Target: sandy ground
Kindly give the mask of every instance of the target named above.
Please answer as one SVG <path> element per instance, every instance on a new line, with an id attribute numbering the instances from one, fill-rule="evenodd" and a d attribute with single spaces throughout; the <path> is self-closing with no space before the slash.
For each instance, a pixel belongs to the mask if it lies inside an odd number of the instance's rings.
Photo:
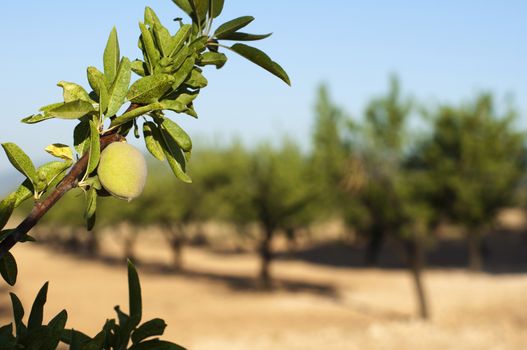
<path id="1" fill-rule="evenodd" d="M 185 262 L 189 270 L 183 275 L 168 273 L 155 264 L 169 261 L 169 254 L 156 243 L 140 248 L 140 258 L 150 263 L 139 268 L 143 286 L 145 319 L 162 316 L 169 324 L 165 338 L 196 350 L 330 349 L 334 350 L 371 349 L 527 349 L 527 275 L 500 275 L 470 274 L 457 270 L 440 270 L 427 273 L 425 280 L 431 303 L 432 321 L 424 322 L 415 319 L 415 303 L 411 280 L 405 270 L 349 269 L 323 267 L 297 261 L 279 261 L 272 267 L 277 280 L 278 291 L 271 293 L 258 292 L 252 288 L 252 278 L 258 266 L 256 258 L 248 254 L 220 255 L 194 248 L 185 250 Z M 58 253 L 38 245 L 19 245 L 14 251 L 19 263 L 19 282 L 15 289 L 27 309 L 44 281 L 51 281 L 45 318 L 50 318 L 63 307 L 69 311 L 68 326 L 94 334 L 108 317 L 113 317 L 113 307 L 120 303 L 127 310 L 126 270 L 124 264 L 84 260 Z M 0 297 L 0 305 L 9 303 L 5 290 Z M 0 316 L 4 322 L 10 316 L 10 312 Z"/>

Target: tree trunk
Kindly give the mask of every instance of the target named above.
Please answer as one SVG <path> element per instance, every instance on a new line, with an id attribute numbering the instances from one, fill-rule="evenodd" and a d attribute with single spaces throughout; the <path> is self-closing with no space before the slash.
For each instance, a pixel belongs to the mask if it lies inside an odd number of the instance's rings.
<path id="1" fill-rule="evenodd" d="M 80 251 L 82 247 L 82 244 L 79 238 L 80 234 L 82 230 L 74 228 L 68 229 L 69 231 L 70 237 L 69 235 L 64 242 L 64 246 L 66 250 L 66 251 L 76 253 Z"/>
<path id="2" fill-rule="evenodd" d="M 419 313 L 419 317 L 424 320 L 429 319 L 428 303 L 422 279 L 422 274 L 424 267 L 424 254 L 421 242 L 416 236 L 406 241 L 407 252 L 408 266 L 410 270 L 414 284 L 417 300 Z"/>
<path id="3" fill-rule="evenodd" d="M 184 224 L 179 223 L 175 225 L 169 221 L 164 221 L 163 224 L 164 228 L 163 232 L 172 253 L 172 268 L 176 271 L 181 271 L 183 268 L 183 262 L 182 253 L 183 247 L 185 243 L 185 233 Z"/>
<path id="4" fill-rule="evenodd" d="M 183 263 L 182 252 L 184 241 L 181 236 L 176 233 L 170 240 L 170 246 L 172 251 L 173 257 L 173 262 L 172 262 L 174 270 L 179 271 L 183 270 Z"/>
<path id="5" fill-rule="evenodd" d="M 93 231 L 88 232 L 88 238 L 86 246 L 87 254 L 92 257 L 98 256 L 100 247 L 99 238 L 96 230 L 91 230 Z"/>
<path id="6" fill-rule="evenodd" d="M 270 227 L 265 227 L 264 237 L 260 245 L 260 252 L 261 264 L 259 278 L 260 276 L 260 283 L 262 288 L 267 290 L 272 288 L 272 280 L 270 270 L 270 265 L 272 260 L 272 256 L 271 245 L 274 232 L 274 228 Z"/>
<path id="7" fill-rule="evenodd" d="M 374 266 L 378 265 L 379 261 L 380 252 L 384 241 L 384 230 L 380 228 L 374 228 L 371 232 L 371 236 L 368 242 L 365 259 L 368 266 Z"/>
<path id="8" fill-rule="evenodd" d="M 285 229 L 285 232 L 287 240 L 287 249 L 289 254 L 292 254 L 296 252 L 298 247 L 297 240 L 297 229 L 293 227 L 289 227 Z"/>
<path id="9" fill-rule="evenodd" d="M 480 272 L 483 270 L 484 260 L 483 262 L 482 236 L 480 232 L 476 231 L 470 231 L 467 238 L 468 240 L 469 267 L 469 270 L 473 272 Z"/>
<path id="10" fill-rule="evenodd" d="M 135 244 L 137 236 L 137 231 L 133 228 L 129 227 L 128 230 L 129 232 L 125 233 L 124 238 L 124 250 L 125 260 L 128 259 L 133 262 L 135 263 L 136 261 L 135 250 Z"/>

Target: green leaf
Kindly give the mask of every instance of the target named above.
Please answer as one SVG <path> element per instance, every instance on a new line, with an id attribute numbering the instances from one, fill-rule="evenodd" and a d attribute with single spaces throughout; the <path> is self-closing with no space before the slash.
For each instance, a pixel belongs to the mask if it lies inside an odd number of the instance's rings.
<path id="1" fill-rule="evenodd" d="M 131 331 L 130 323 L 130 316 L 125 313 L 121 310 L 119 306 L 115 306 L 114 309 L 116 312 L 118 316 L 119 324 L 121 332 L 120 331 L 121 337 L 121 339 L 130 337 L 129 336 Z"/>
<path id="2" fill-rule="evenodd" d="M 157 46 L 160 50 L 162 55 L 165 57 L 169 57 L 172 51 L 172 37 L 167 29 L 162 25 L 160 23 L 156 23 L 153 27 L 154 36 L 156 40 Z"/>
<path id="3" fill-rule="evenodd" d="M 96 337 L 83 344 L 82 349 L 83 350 L 103 350 L 104 343 L 106 338 L 106 332 L 104 331 L 100 331 L 96 336 Z"/>
<path id="4" fill-rule="evenodd" d="M 212 17 L 213 18 L 217 18 L 222 12 L 224 5 L 224 0 L 211 0 L 210 3 L 210 13 Z"/>
<path id="5" fill-rule="evenodd" d="M 161 57 L 160 53 L 157 48 L 154 42 L 153 36 L 149 30 L 144 24 L 140 22 L 139 24 L 141 32 L 141 39 L 144 54 L 146 59 L 149 63 L 152 69 L 157 64 Z"/>
<path id="6" fill-rule="evenodd" d="M 71 161 L 63 162 L 58 161 L 54 161 L 45 164 L 38 169 L 37 172 L 38 181 L 36 185 L 37 192 L 42 192 L 48 189 L 52 183 L 54 183 L 57 177 L 58 177 L 65 173 L 67 169 L 71 167 L 72 163 Z"/>
<path id="7" fill-rule="evenodd" d="M 28 350 L 29 349 L 50 350 L 49 343 L 53 341 L 53 336 L 50 330 L 47 326 L 42 326 L 30 331 L 29 331 L 27 335 L 23 341 L 27 346 Z"/>
<path id="8" fill-rule="evenodd" d="M 15 204 L 16 202 L 14 196 L 15 195 L 9 195 L 7 198 L 3 199 L 0 203 L 0 230 L 1 230 L 5 227 L 9 220 L 15 208 Z"/>
<path id="9" fill-rule="evenodd" d="M 10 286 L 14 286 L 16 284 L 17 274 L 18 273 L 16 261 L 13 255 L 8 251 L 1 260 L 0 258 L 0 273 L 4 279 Z"/>
<path id="10" fill-rule="evenodd" d="M 30 180 L 26 179 L 17 189 L 12 195 L 14 195 L 15 203 L 15 208 L 17 208 L 23 202 L 28 199 L 32 197 L 34 193 L 34 186 Z"/>
<path id="11" fill-rule="evenodd" d="M 181 50 L 184 45 L 185 42 L 187 41 L 191 34 L 192 30 L 192 26 L 187 24 L 188 25 L 185 25 L 181 26 L 177 33 L 172 37 L 170 47 L 171 48 L 170 55 L 172 57 Z"/>
<path id="12" fill-rule="evenodd" d="M 120 59 L 121 61 L 120 51 L 117 32 L 116 28 L 114 27 L 111 32 L 105 49 L 103 58 L 104 66 L 104 72 L 106 79 L 107 85 L 110 87 L 115 80 L 117 75 Z"/>
<path id="13" fill-rule="evenodd" d="M 242 16 L 227 22 L 218 27 L 215 32 L 213 36 L 218 39 L 223 39 L 224 36 L 235 32 L 251 23 L 255 18 L 251 16 Z"/>
<path id="14" fill-rule="evenodd" d="M 174 60 L 174 59 L 166 57 L 162 57 L 157 66 L 154 69 L 154 75 L 155 73 L 162 74 L 171 74 L 175 71 Z"/>
<path id="15" fill-rule="evenodd" d="M 161 135 L 155 123 L 151 122 L 145 122 L 143 125 L 143 134 L 146 146 L 149 152 L 157 159 L 163 162 L 165 158 L 161 142 L 162 142 Z"/>
<path id="16" fill-rule="evenodd" d="M 144 19 L 144 23 L 149 26 L 153 28 L 155 24 L 160 24 L 160 21 L 158 17 L 152 8 L 148 7 L 145 8 Z"/>
<path id="17" fill-rule="evenodd" d="M 182 150 L 186 152 L 191 151 L 192 147 L 192 142 L 189 136 L 179 125 L 168 118 L 164 118 L 161 127 L 165 129 L 167 132 L 178 145 Z"/>
<path id="18" fill-rule="evenodd" d="M 187 107 L 189 108 L 184 112 L 187 114 L 197 119 L 198 117 L 198 115 L 195 110 L 193 106 L 192 105 Z"/>
<path id="19" fill-rule="evenodd" d="M 91 100 L 87 91 L 81 86 L 77 84 L 69 82 L 64 81 L 60 81 L 57 85 L 63 88 L 63 94 L 64 102 L 70 102 L 74 101 L 79 100 L 90 102 Z"/>
<path id="20" fill-rule="evenodd" d="M 189 48 L 189 47 L 185 45 L 185 46 L 181 47 L 183 48 L 177 52 L 172 61 L 171 66 L 177 74 L 177 70 L 181 69 L 182 65 L 184 64 L 186 60 L 191 58 L 195 60 L 195 58 L 191 57 L 192 53 Z"/>
<path id="21" fill-rule="evenodd" d="M 33 184 L 36 183 L 37 177 L 36 170 L 34 165 L 31 160 L 24 152 L 20 147 L 13 143 L 3 143 L 2 146 L 10 162 L 15 168 L 17 170 L 28 178 Z"/>
<path id="22" fill-rule="evenodd" d="M 26 124 L 35 124 L 52 118 L 54 117 L 46 113 L 44 114 L 42 114 L 32 115 L 23 119 L 20 121 Z"/>
<path id="23" fill-rule="evenodd" d="M 87 68 L 87 78 L 90 86 L 97 95 L 100 96 L 100 90 L 103 85 L 107 88 L 108 85 L 107 85 L 104 74 L 95 67 L 91 66 Z"/>
<path id="24" fill-rule="evenodd" d="M 195 23 L 200 24 L 206 19 L 206 15 L 208 11 L 209 0 L 171 0 L 179 7 L 192 18 Z"/>
<path id="25" fill-rule="evenodd" d="M 187 15 L 192 16 L 193 10 L 189 0 L 172 0 L 176 5 L 184 11 Z"/>
<path id="26" fill-rule="evenodd" d="M 65 103 L 60 106 L 53 109 L 49 111 L 49 114 L 56 118 L 65 119 L 78 119 L 86 115 L 95 110 L 92 104 L 88 102 L 81 100 L 78 100 Z"/>
<path id="27" fill-rule="evenodd" d="M 86 206 L 85 217 L 87 225 L 87 230 L 90 231 L 92 230 L 95 224 L 96 218 L 97 196 L 97 192 L 95 188 L 96 187 L 89 187 L 91 188 L 87 191 L 86 198 L 87 204 Z"/>
<path id="28" fill-rule="evenodd" d="M 74 146 L 78 154 L 82 157 L 89 149 L 89 142 L 87 142 L 90 138 L 90 124 L 89 120 L 83 120 L 74 128 Z"/>
<path id="29" fill-rule="evenodd" d="M 134 344 L 153 336 L 161 336 L 164 332 L 167 325 L 164 320 L 157 318 L 146 322 L 136 329 L 132 335 L 132 341 Z"/>
<path id="30" fill-rule="evenodd" d="M 209 8 L 209 0 L 189 0 L 191 1 L 191 5 L 193 5 L 194 11 L 197 16 L 197 18 L 200 23 L 204 21 L 208 12 Z"/>
<path id="31" fill-rule="evenodd" d="M 165 341 L 164 341 L 157 339 L 152 339 L 154 340 L 149 340 L 144 342 L 138 343 L 129 348 L 129 350 L 186 350 L 186 349 L 176 344 Z"/>
<path id="32" fill-rule="evenodd" d="M 207 65 L 215 65 L 217 69 L 219 69 L 223 67 L 227 61 L 227 57 L 225 54 L 216 52 L 206 52 L 201 56 L 199 60 L 199 64 L 204 66 Z"/>
<path id="33" fill-rule="evenodd" d="M 154 74 L 156 75 L 147 76 L 136 81 L 130 88 L 127 95 L 127 99 L 133 103 L 144 104 L 148 104 L 156 102 L 171 89 L 171 87 L 175 80 L 173 76 L 166 74 Z"/>
<path id="34" fill-rule="evenodd" d="M 134 128 L 135 120 L 135 118 L 132 119 L 121 125 L 119 125 L 118 132 L 120 135 L 127 136 L 132 128 Z"/>
<path id="35" fill-rule="evenodd" d="M 9 324 L 0 328 L 0 349 L 4 350 L 8 350 L 15 349 L 16 344 L 17 342 L 13 335 L 13 324 Z"/>
<path id="36" fill-rule="evenodd" d="M 174 100 L 162 100 L 161 103 L 163 107 L 164 110 L 169 110 L 173 111 L 177 113 L 183 113 L 187 111 L 188 107 L 182 103 L 178 101 Z"/>
<path id="37" fill-rule="evenodd" d="M 129 299 L 130 321 L 134 328 L 136 326 L 140 323 L 142 316 L 142 305 L 141 290 L 139 278 L 135 267 L 129 259 L 128 262 L 128 277 Z"/>
<path id="38" fill-rule="evenodd" d="M 24 336 L 27 330 L 23 322 L 24 310 L 24 309 L 20 300 L 14 293 L 10 293 L 13 311 L 13 317 L 15 322 L 17 339 L 19 339 Z"/>
<path id="39" fill-rule="evenodd" d="M 63 105 L 65 103 L 61 102 L 57 102 L 59 103 L 55 103 L 44 106 L 39 109 L 39 111 L 44 112 L 44 113 L 48 112 L 53 109 L 55 109 L 55 108 Z"/>
<path id="40" fill-rule="evenodd" d="M 198 97 L 199 93 L 197 92 L 187 92 L 185 93 L 181 93 L 177 96 L 176 101 L 182 103 L 183 105 L 187 106 L 190 104 Z"/>
<path id="41" fill-rule="evenodd" d="M 261 34 L 254 34 L 239 32 L 233 32 L 222 37 L 222 40 L 241 41 L 255 41 L 265 39 L 271 36 L 272 34 L 273 33 Z"/>
<path id="42" fill-rule="evenodd" d="M 194 69 L 191 73 L 190 75 L 185 82 L 185 84 L 189 87 L 196 89 L 205 88 L 208 84 L 208 82 L 206 78 L 196 69 Z"/>
<path id="43" fill-rule="evenodd" d="M 94 92 L 96 93 L 99 98 L 99 105 L 100 117 L 102 118 L 108 107 L 109 99 L 109 95 L 108 86 L 104 74 L 94 67 L 88 67 L 87 74 L 89 83 Z"/>
<path id="44" fill-rule="evenodd" d="M 107 110 L 106 115 L 110 117 L 115 115 L 119 110 L 124 103 L 128 89 L 130 84 L 131 76 L 131 63 L 128 58 L 124 57 L 121 61 L 114 83 L 111 88 L 109 92 L 109 101 Z"/>
<path id="45" fill-rule="evenodd" d="M 287 74 L 281 66 L 277 63 L 271 60 L 269 56 L 262 51 L 256 48 L 243 44 L 236 44 L 229 48 L 245 58 L 263 68 L 279 78 L 289 85 L 291 85 L 290 79 Z"/>
<path id="46" fill-rule="evenodd" d="M 148 71 L 147 65 L 142 61 L 140 60 L 136 60 L 131 63 L 131 68 L 133 72 L 142 77 L 146 76 Z"/>
<path id="47" fill-rule="evenodd" d="M 178 96 L 174 99 L 169 99 L 173 97 L 168 95 L 167 99 L 160 102 L 163 106 L 162 110 L 169 110 L 173 111 L 177 113 L 185 113 L 197 117 L 193 111 L 192 106 L 192 102 L 198 95 L 197 91 L 193 93 L 184 93 L 178 92 Z"/>
<path id="48" fill-rule="evenodd" d="M 66 325 L 67 320 L 68 316 L 66 310 L 63 310 L 53 318 L 49 323 L 47 327 L 51 336 L 48 339 L 40 349 L 41 350 L 53 350 L 57 349 L 60 341 L 61 335 Z"/>
<path id="49" fill-rule="evenodd" d="M 204 51 L 209 40 L 209 37 L 205 36 L 201 36 L 196 39 L 190 43 L 189 48 L 190 52 L 193 53 L 200 53 Z"/>
<path id="50" fill-rule="evenodd" d="M 172 138 L 164 128 L 161 128 L 162 141 L 162 147 L 170 167 L 173 172 L 177 178 L 186 183 L 192 183 L 191 179 L 186 173 L 186 160 L 182 150 L 176 142 Z"/>
<path id="51" fill-rule="evenodd" d="M 154 111 L 158 110 L 162 110 L 163 108 L 161 103 L 154 103 L 146 106 L 140 107 L 126 113 L 114 119 L 110 125 L 110 129 L 126 123 L 133 120 L 133 119 Z"/>
<path id="52" fill-rule="evenodd" d="M 72 151 L 70 147 L 66 145 L 58 143 L 57 143 L 49 145 L 45 149 L 45 151 L 55 157 L 65 160 L 69 160 L 73 161 L 74 160 Z"/>
<path id="53" fill-rule="evenodd" d="M 99 97 L 99 117 L 102 122 L 104 120 L 104 116 L 107 111 L 109 103 L 109 98 L 110 98 L 108 89 L 104 86 L 105 87 L 102 87 L 100 92 L 101 94 Z"/>
<path id="54" fill-rule="evenodd" d="M 86 173 L 89 174 L 93 172 L 97 167 L 100 157 L 100 136 L 97 124 L 92 120 L 89 121 L 90 127 L 90 144 L 89 159 Z"/>
<path id="55" fill-rule="evenodd" d="M 63 331 L 67 322 L 68 315 L 66 310 L 63 310 L 58 314 L 49 322 L 48 327 L 49 327 L 55 331 L 61 332 L 59 334 Z"/>
<path id="56" fill-rule="evenodd" d="M 61 341 L 69 345 L 71 344 L 70 350 L 74 350 L 74 344 L 78 346 L 85 343 L 90 342 L 91 338 L 85 334 L 79 331 L 72 329 L 64 329 L 61 333 Z"/>
<path id="57" fill-rule="evenodd" d="M 28 242 L 36 242 L 36 239 L 33 237 L 27 234 L 23 235 L 20 239 L 19 242 L 23 243 Z"/>
<path id="58" fill-rule="evenodd" d="M 43 316 L 43 311 L 45 303 L 46 303 L 48 287 L 48 283 L 47 281 L 38 293 L 34 302 L 29 316 L 28 323 L 28 330 L 33 330 L 41 326 L 42 326 Z"/>
<path id="59" fill-rule="evenodd" d="M 175 80 L 172 86 L 172 89 L 175 90 L 180 87 L 187 78 L 194 68 L 195 58 L 191 56 L 187 58 L 181 67 L 174 75 Z"/>

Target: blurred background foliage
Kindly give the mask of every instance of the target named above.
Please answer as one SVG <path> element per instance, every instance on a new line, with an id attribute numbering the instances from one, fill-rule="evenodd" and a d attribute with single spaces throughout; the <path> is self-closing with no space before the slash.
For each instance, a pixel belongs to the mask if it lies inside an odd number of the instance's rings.
<path id="1" fill-rule="evenodd" d="M 498 106 L 490 93 L 482 93 L 458 105 L 424 106 L 404 92 L 397 77 L 390 77 L 387 92 L 370 101 L 362 116 L 351 116 L 332 100 L 327 86 L 320 86 L 315 107 L 311 148 L 304 151 L 292 137 L 278 137 L 250 149 L 236 139 L 229 144 L 200 145 L 192 156 L 190 172 L 194 182 L 190 185 L 173 180 L 165 170 L 151 163 L 147 187 L 143 196 L 129 203 L 109 198 L 100 199 L 97 224 L 93 232 L 84 232 L 82 192 L 69 194 L 64 204 L 49 213 L 38 237 L 45 242 L 94 256 L 101 254 L 101 234 L 112 233 L 122 245 L 123 257 L 135 257 L 134 248 L 139 238 L 148 244 L 148 236 L 137 234 L 154 227 L 159 230 L 173 253 L 173 271 L 184 270 L 183 252 L 185 245 L 219 243 L 205 228 L 207 223 L 224 224 L 234 241 L 240 242 L 236 249 L 253 250 L 259 254 L 261 263 L 257 281 L 262 288 L 272 288 L 271 265 L 275 238 L 280 237 L 289 252 L 321 240 L 314 232 L 321 225 L 339 221 L 343 228 L 340 236 L 328 238 L 340 240 L 364 252 L 364 266 L 378 265 L 381 250 L 390 242 L 413 275 L 419 298 L 421 316 L 427 317 L 427 306 L 420 275 L 426 264 L 426 257 L 445 234 L 465 244 L 470 270 L 479 271 L 485 267 L 485 238 L 494 230 L 500 209 L 512 206 L 525 206 L 526 137 L 518 125 L 518 113 L 512 105 Z M 444 231 L 444 226 L 456 228 Z"/>

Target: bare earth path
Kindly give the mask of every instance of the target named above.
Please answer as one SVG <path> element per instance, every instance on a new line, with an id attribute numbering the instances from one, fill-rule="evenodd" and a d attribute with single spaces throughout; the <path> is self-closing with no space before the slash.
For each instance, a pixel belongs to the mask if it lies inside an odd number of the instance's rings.
<path id="1" fill-rule="evenodd" d="M 425 280 L 431 301 L 433 320 L 427 323 L 415 320 L 413 291 L 409 277 L 404 270 L 386 271 L 371 269 L 345 269 L 322 267 L 294 261 L 279 261 L 274 267 L 279 290 L 272 294 L 258 292 L 252 289 L 252 277 L 257 268 L 257 260 L 249 255 L 220 256 L 202 250 L 188 249 L 184 260 L 190 271 L 178 277 L 151 266 L 139 267 L 143 287 L 145 318 L 162 317 L 169 324 L 165 338 L 176 341 L 190 349 L 200 350 L 327 349 L 335 350 L 372 349 L 527 349 L 527 275 L 473 275 L 460 271 L 433 271 L 428 273 Z M 126 271 L 124 264 L 109 265 L 98 261 L 81 260 L 34 245 L 21 245 L 14 250 L 19 263 L 19 282 L 15 289 L 27 309 L 44 281 L 51 281 L 45 318 L 51 317 L 64 306 L 69 312 L 68 326 L 95 333 L 107 317 L 114 317 L 113 308 L 117 303 L 127 309 Z M 140 248 L 140 258 L 150 261 L 167 262 L 169 253 L 153 246 Z M 6 305 L 9 301 L 7 293 L 0 294 L 0 304 Z M 3 314 L 0 318 L 5 321 L 11 314 Z"/>

